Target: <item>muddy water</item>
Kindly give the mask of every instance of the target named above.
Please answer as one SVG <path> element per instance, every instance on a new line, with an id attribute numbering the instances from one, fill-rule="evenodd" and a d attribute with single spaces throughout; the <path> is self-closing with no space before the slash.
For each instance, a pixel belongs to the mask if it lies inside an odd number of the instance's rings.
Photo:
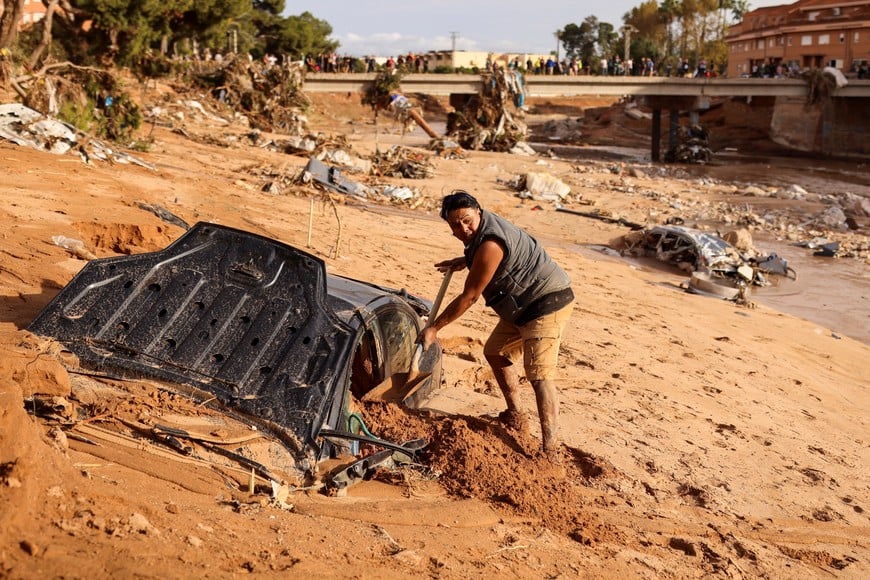
<path id="1" fill-rule="evenodd" d="M 820 194 L 836 194 L 848 192 L 870 198 L 870 160 L 821 159 L 801 156 L 777 157 L 749 156 L 725 152 L 717 153 L 712 164 L 708 166 L 695 165 L 683 167 L 689 175 L 708 176 L 722 181 L 747 182 L 774 187 L 793 184 L 799 185 L 807 191 Z"/>
<path id="2" fill-rule="evenodd" d="M 751 301 L 820 325 L 816 331 L 828 335 L 835 339 L 847 336 L 870 345 L 870 269 L 856 260 L 837 260 L 812 256 L 812 251 L 780 243 L 755 240 L 758 248 L 767 252 L 789 257 L 788 264 L 798 272 L 797 280 L 776 276 L 769 276 L 770 286 L 752 288 Z M 599 245 L 569 247 L 593 260 L 609 260 L 627 262 L 640 270 L 655 271 L 674 277 L 667 286 L 686 288 L 689 280 L 687 274 L 675 267 L 652 258 L 621 257 L 616 251 Z M 719 300 L 712 296 L 709 300 Z"/>
<path id="3" fill-rule="evenodd" d="M 848 336 L 870 345 L 870 267 L 859 260 L 815 257 L 811 250 L 777 241 L 762 234 L 754 234 L 754 245 L 764 253 L 775 253 L 785 258 L 798 274 L 797 282 L 771 275 L 772 286 L 754 288 L 752 300 L 777 310 L 814 322 L 827 329 L 835 336 Z M 761 157 L 724 153 L 718 154 L 713 164 L 678 166 L 688 174 L 697 177 L 709 177 L 722 182 L 778 187 L 795 184 L 812 193 L 835 194 L 846 192 L 870 198 L 870 160 L 831 160 L 797 156 L 783 157 Z M 649 162 L 649 154 L 639 149 L 600 147 L 573 151 L 579 161 L 585 153 L 595 159 L 619 159 L 628 162 Z M 559 153 L 569 159 L 572 149 L 561 147 Z"/>
<path id="4" fill-rule="evenodd" d="M 814 256 L 810 250 L 756 237 L 755 246 L 767 252 L 774 252 L 788 259 L 789 265 L 799 274 L 796 281 L 777 276 L 770 276 L 771 286 L 754 288 L 752 300 L 770 307 L 816 323 L 829 329 L 836 335 L 845 335 L 870 345 L 870 268 L 859 260 L 849 259 L 836 259 Z"/>

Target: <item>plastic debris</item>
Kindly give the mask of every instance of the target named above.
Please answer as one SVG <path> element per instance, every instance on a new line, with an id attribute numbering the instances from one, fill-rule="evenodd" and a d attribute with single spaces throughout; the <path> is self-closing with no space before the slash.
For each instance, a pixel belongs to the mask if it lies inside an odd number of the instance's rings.
<path id="1" fill-rule="evenodd" d="M 61 235 L 56 235 L 51 238 L 54 244 L 67 250 L 75 256 L 85 260 L 91 260 L 98 257 L 87 249 L 83 241 Z"/>
<path id="2" fill-rule="evenodd" d="M 123 163 L 132 163 L 156 171 L 156 167 L 134 156 L 114 150 L 101 141 L 89 137 L 79 140 L 80 132 L 72 125 L 44 115 L 37 111 L 19 103 L 0 104 L 0 137 L 18 145 L 62 155 L 74 150 L 78 152 L 86 163 L 93 159 Z"/>

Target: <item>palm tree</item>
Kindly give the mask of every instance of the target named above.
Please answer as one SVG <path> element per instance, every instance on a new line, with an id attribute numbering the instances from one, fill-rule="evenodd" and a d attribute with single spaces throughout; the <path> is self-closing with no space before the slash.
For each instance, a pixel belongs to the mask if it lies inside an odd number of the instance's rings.
<path id="1" fill-rule="evenodd" d="M 732 16 L 735 21 L 739 21 L 742 20 L 744 14 L 746 14 L 750 9 L 749 0 L 731 0 L 731 4 L 730 8 L 732 12 Z"/>
<path id="2" fill-rule="evenodd" d="M 667 37 L 667 41 L 664 62 L 671 62 L 673 55 L 673 23 L 679 17 L 681 9 L 679 0 L 663 0 L 658 9 L 661 20 L 666 25 Z"/>

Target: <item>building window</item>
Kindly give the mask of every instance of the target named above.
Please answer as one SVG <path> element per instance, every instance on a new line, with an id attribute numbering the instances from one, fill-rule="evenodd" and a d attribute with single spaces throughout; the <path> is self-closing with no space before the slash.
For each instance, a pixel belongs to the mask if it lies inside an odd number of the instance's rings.
<path id="1" fill-rule="evenodd" d="M 774 45 L 774 39 L 772 38 L 771 37 L 768 41 L 768 47 L 773 47 Z"/>
<path id="2" fill-rule="evenodd" d="M 810 12 L 808 15 L 808 20 L 811 21 L 815 21 L 819 15 L 819 12 L 817 11 L 813 11 L 815 12 Z"/>
<path id="3" fill-rule="evenodd" d="M 793 37 L 791 36 L 790 35 L 787 39 L 787 44 L 788 46 L 792 46 L 793 42 Z"/>
<path id="4" fill-rule="evenodd" d="M 761 39 L 757 41 L 756 46 L 757 49 L 763 49 L 764 47 L 764 41 L 765 40 Z"/>
<path id="5" fill-rule="evenodd" d="M 818 44 L 821 45 L 828 45 L 830 42 L 830 35 L 828 34 L 820 34 L 818 40 Z"/>
<path id="6" fill-rule="evenodd" d="M 812 35 L 802 35 L 801 40 L 801 45 L 804 46 L 811 46 L 812 44 Z"/>
<path id="7" fill-rule="evenodd" d="M 845 35 L 844 33 L 840 33 L 839 36 L 839 43 L 842 44 L 845 42 Z"/>
<path id="8" fill-rule="evenodd" d="M 855 32 L 854 35 L 854 39 L 853 41 L 856 45 L 859 41 L 859 32 Z"/>

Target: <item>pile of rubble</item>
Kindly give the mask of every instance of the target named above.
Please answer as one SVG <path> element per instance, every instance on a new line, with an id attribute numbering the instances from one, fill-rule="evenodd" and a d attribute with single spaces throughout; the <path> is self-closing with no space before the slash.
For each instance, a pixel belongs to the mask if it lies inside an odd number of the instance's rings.
<path id="1" fill-rule="evenodd" d="M 671 263 L 692 276 L 687 289 L 696 293 L 713 294 L 723 298 L 744 302 L 748 301 L 747 288 L 752 285 L 763 286 L 770 285 L 768 275 L 778 275 L 796 279 L 797 275 L 786 260 L 774 254 L 764 254 L 754 247 L 751 236 L 747 230 L 734 230 L 721 237 L 712 233 L 676 225 L 660 225 L 631 232 L 622 237 L 625 244 L 623 254 L 640 257 L 654 257 L 661 261 Z"/>
<path id="2" fill-rule="evenodd" d="M 247 117 L 251 126 L 261 130 L 296 135 L 300 130 L 300 110 L 309 106 L 310 102 L 303 92 L 304 70 L 300 63 L 290 62 L 280 65 L 272 65 L 239 57 L 224 61 L 221 65 L 190 73 L 192 87 L 207 90 L 212 97 Z M 175 87 L 179 93 L 185 93 L 189 86 Z"/>
<path id="3" fill-rule="evenodd" d="M 707 130 L 700 125 L 694 124 L 690 126 L 683 125 L 678 128 L 677 141 L 667 152 L 665 156 L 665 162 L 705 164 L 710 162 L 713 156 L 713 152 L 709 145 L 709 134 Z"/>
<path id="4" fill-rule="evenodd" d="M 465 149 L 509 152 L 520 142 L 525 141 L 529 129 L 519 118 L 524 95 L 520 73 L 498 68 L 485 79 L 483 91 L 469 100 L 464 107 L 449 114 L 447 125 L 447 136 L 455 140 Z"/>
<path id="5" fill-rule="evenodd" d="M 377 151 L 372 157 L 372 173 L 378 176 L 397 177 L 412 179 L 422 179 L 431 178 L 434 174 L 434 166 L 429 160 L 428 156 L 405 147 L 393 146 L 383 152 Z"/>

